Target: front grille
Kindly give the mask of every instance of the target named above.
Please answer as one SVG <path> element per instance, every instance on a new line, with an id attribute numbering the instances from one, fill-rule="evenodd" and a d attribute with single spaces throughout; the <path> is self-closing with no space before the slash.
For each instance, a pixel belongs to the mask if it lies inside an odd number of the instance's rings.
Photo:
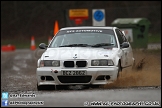
<path id="1" fill-rule="evenodd" d="M 91 78 L 93 77 L 89 75 L 85 75 L 87 76 L 58 76 L 59 81 L 62 83 L 86 83 L 90 82 Z"/>
<path id="2" fill-rule="evenodd" d="M 74 67 L 74 61 L 65 61 L 64 64 L 65 67 Z"/>
<path id="3" fill-rule="evenodd" d="M 75 67 L 75 65 L 76 65 L 76 67 L 86 67 L 87 66 L 87 61 L 76 61 L 75 63 L 74 61 L 64 61 L 64 64 L 63 64 L 65 67 Z M 76 64 L 75 64 L 76 63 Z"/>
<path id="4" fill-rule="evenodd" d="M 86 67 L 87 63 L 86 61 L 76 61 L 77 68 L 78 67 Z"/>

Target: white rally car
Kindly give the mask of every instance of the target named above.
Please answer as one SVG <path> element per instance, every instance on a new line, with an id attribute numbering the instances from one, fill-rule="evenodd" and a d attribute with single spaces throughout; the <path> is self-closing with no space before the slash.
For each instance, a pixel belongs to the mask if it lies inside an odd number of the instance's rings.
<path id="1" fill-rule="evenodd" d="M 128 67 L 133 65 L 134 61 L 131 45 L 127 40 L 124 33 L 119 28 L 115 27 L 90 27 L 68 27 L 60 29 L 56 35 L 53 38 L 48 46 L 42 42 L 38 47 L 46 50 L 42 55 L 40 59 L 38 60 L 37 65 L 38 66 L 36 71 L 37 79 L 37 86 L 38 90 L 42 89 L 42 85 L 97 85 L 101 85 L 111 83 L 117 79 L 119 75 L 119 73 L 123 68 Z"/>

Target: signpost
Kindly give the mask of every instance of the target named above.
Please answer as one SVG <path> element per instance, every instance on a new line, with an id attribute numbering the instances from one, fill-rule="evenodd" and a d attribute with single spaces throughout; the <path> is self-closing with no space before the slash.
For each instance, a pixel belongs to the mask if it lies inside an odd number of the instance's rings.
<path id="1" fill-rule="evenodd" d="M 88 9 L 70 9 L 69 12 L 69 16 L 70 20 L 74 20 L 76 25 L 82 24 L 82 20 L 84 20 L 88 19 Z"/>
<path id="2" fill-rule="evenodd" d="M 93 26 L 105 26 L 105 10 L 103 9 L 93 9 L 92 12 L 92 16 L 93 20 L 92 18 L 93 22 Z"/>

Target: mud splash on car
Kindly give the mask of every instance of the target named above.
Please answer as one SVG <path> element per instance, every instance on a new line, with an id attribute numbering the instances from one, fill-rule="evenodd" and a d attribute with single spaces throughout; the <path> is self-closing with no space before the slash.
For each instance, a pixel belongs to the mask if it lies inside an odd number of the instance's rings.
<path id="1" fill-rule="evenodd" d="M 134 57 L 136 60 L 136 64 L 134 69 L 131 68 L 125 69 L 124 68 L 122 72 L 120 72 L 120 77 L 113 83 L 105 85 L 104 88 L 113 88 L 130 87 L 148 86 L 161 86 L 161 51 L 141 51 L 137 50 L 139 51 L 134 51 Z"/>

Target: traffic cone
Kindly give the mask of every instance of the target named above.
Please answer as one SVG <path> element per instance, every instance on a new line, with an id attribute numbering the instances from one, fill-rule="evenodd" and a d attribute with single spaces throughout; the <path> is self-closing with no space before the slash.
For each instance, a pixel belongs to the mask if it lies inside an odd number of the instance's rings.
<path id="1" fill-rule="evenodd" d="M 30 49 L 33 50 L 35 50 L 36 49 L 34 36 L 32 36 L 31 39 L 31 45 Z"/>
<path id="2" fill-rule="evenodd" d="M 48 44 L 50 44 L 50 42 L 52 39 L 52 37 L 50 35 L 48 39 Z"/>
<path id="3" fill-rule="evenodd" d="M 58 21 L 56 19 L 54 26 L 54 30 L 53 34 L 55 37 L 56 34 L 59 30 Z"/>

